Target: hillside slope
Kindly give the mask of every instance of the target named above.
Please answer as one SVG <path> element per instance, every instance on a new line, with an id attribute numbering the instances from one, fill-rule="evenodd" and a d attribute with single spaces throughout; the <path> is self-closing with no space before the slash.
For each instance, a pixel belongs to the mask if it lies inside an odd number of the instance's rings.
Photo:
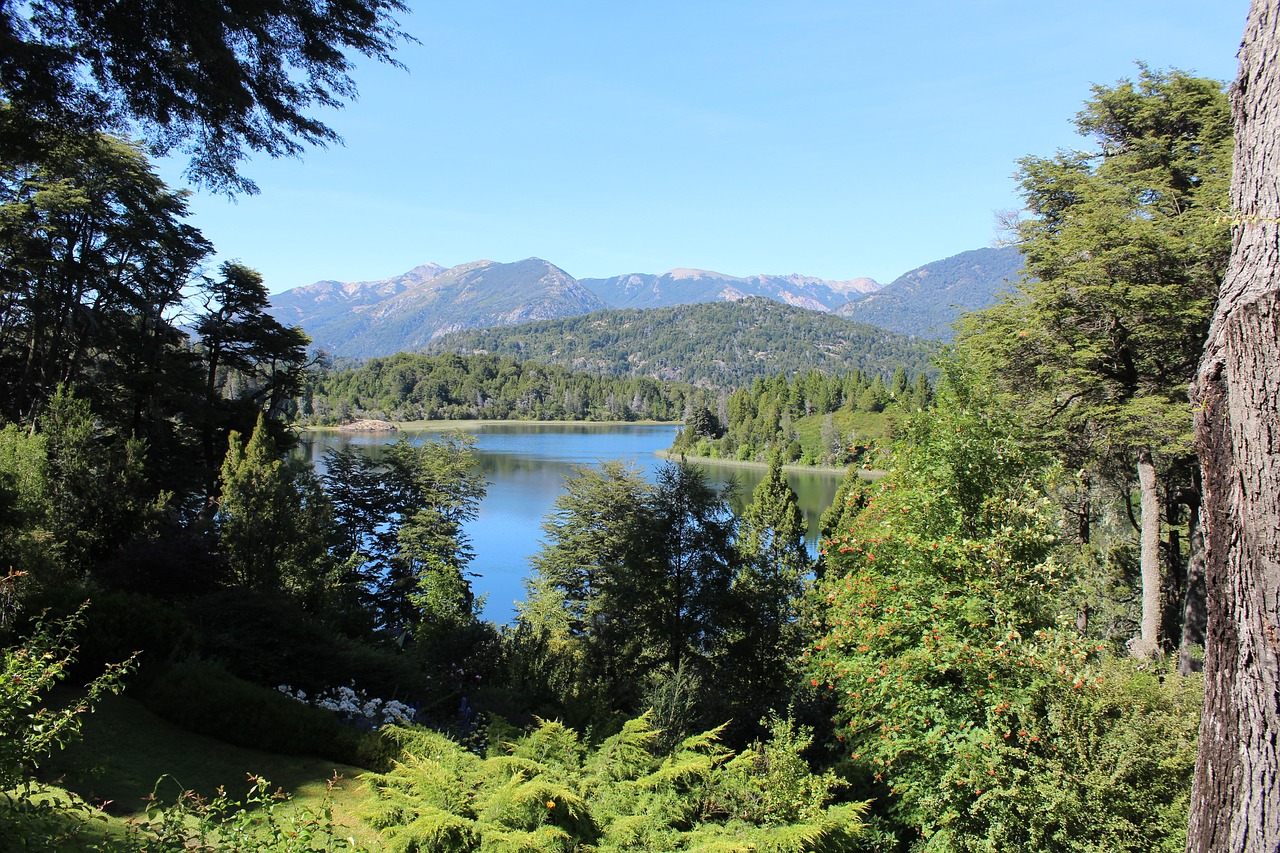
<path id="1" fill-rule="evenodd" d="M 900 333 L 950 341 L 953 335 L 951 325 L 962 313 L 983 308 L 995 302 L 999 293 L 1011 287 L 1021 275 L 1024 260 L 1015 246 L 972 250 L 916 268 L 875 292 L 857 296 L 835 310 L 838 315 Z"/>
<path id="2" fill-rule="evenodd" d="M 725 387 L 739 387 L 755 379 L 816 368 L 831 371 L 859 370 L 885 375 L 901 364 L 912 372 L 927 370 L 934 345 L 829 314 L 793 307 L 760 296 L 742 300 L 639 310 L 606 310 L 582 316 L 537 322 L 511 327 L 459 332 L 437 338 L 426 348 L 426 352 L 491 353 L 612 375 L 634 375 Z"/>

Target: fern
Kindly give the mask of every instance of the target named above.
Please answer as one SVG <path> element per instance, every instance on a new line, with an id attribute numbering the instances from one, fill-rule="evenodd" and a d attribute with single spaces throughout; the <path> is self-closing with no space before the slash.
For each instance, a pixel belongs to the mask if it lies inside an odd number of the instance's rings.
<path id="1" fill-rule="evenodd" d="M 845 851 L 862 826 L 863 804 L 829 805 L 838 784 L 832 774 L 812 775 L 799 753 L 808 743 L 808 732 L 776 720 L 772 723 L 773 738 L 736 757 L 718 741 L 723 727 L 686 738 L 667 757 L 653 754 L 658 732 L 647 715 L 631 721 L 594 751 L 587 751 L 576 733 L 557 722 L 541 721 L 533 731 L 504 745 L 504 753 L 480 759 L 440 736 L 404 736 L 400 742 L 428 748 L 431 757 L 408 755 L 388 773 L 368 776 L 371 801 L 365 819 L 386 833 L 395 851 L 483 851 L 487 853 L 553 853 L 590 850 L 594 853 L 640 853 L 650 851 L 699 851 L 703 853 Z"/>

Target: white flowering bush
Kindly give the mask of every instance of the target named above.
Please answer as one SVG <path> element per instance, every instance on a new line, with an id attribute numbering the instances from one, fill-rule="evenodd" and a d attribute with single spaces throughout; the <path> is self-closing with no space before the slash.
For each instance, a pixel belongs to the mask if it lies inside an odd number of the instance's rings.
<path id="1" fill-rule="evenodd" d="M 391 724 L 407 725 L 413 723 L 417 714 L 416 708 L 394 699 L 386 700 L 376 697 L 369 697 L 364 691 L 348 686 L 326 689 L 310 697 L 301 689 L 296 690 L 284 683 L 277 687 L 278 691 L 302 703 L 332 711 L 337 714 L 345 721 L 359 727 L 376 730 Z"/>

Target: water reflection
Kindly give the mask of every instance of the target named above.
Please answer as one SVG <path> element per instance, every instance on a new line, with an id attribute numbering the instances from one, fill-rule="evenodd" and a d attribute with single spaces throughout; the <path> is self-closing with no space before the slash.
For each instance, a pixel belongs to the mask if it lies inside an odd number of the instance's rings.
<path id="1" fill-rule="evenodd" d="M 619 459 L 633 463 L 651 482 L 663 460 L 655 454 L 671 445 L 677 427 L 665 425 L 468 423 L 462 430 L 477 437 L 477 461 L 489 485 L 477 518 L 465 527 L 475 551 L 472 582 L 477 595 L 487 595 L 485 617 L 500 623 L 513 619 L 515 602 L 524 598 L 523 582 L 529 571 L 528 560 L 541 548 L 541 520 L 551 510 L 565 479 L 576 465 L 598 465 L 600 461 Z M 382 447 L 405 436 L 416 443 L 437 438 L 445 432 L 437 427 L 379 434 L 303 433 L 300 449 L 321 469 L 325 450 L 353 445 L 376 458 Z M 788 472 L 788 481 L 796 492 L 810 530 L 810 547 L 815 546 L 818 518 L 832 500 L 841 475 L 828 472 Z M 740 514 L 765 473 L 764 469 L 708 464 L 704 466 L 713 484 L 739 483 L 733 509 Z"/>

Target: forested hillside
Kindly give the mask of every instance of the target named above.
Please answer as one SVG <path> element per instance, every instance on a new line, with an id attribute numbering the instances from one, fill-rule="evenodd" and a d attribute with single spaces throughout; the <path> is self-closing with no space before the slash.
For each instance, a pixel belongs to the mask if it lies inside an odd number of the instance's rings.
<path id="1" fill-rule="evenodd" d="M 946 341 L 952 340 L 954 322 L 966 312 L 984 308 L 994 303 L 999 295 L 1013 290 L 1020 278 L 1025 263 L 1016 246 L 971 250 L 911 270 L 875 292 L 855 296 L 847 303 L 835 309 L 836 314 L 858 322 L 867 323 L 899 333 Z"/>
<path id="2" fill-rule="evenodd" d="M 715 403 L 710 391 L 689 385 L 636 377 L 605 376 L 493 355 L 462 356 L 450 353 L 434 356 L 402 354 L 387 358 L 374 358 L 354 368 L 313 373 L 302 391 L 297 412 L 304 422 L 319 425 L 341 424 L 358 417 L 405 421 L 432 419 L 531 419 L 619 421 L 644 420 L 679 421 L 691 405 Z"/>
<path id="3" fill-rule="evenodd" d="M 933 345 L 825 314 L 791 307 L 761 297 L 732 302 L 640 310 L 604 311 L 578 317 L 446 335 L 431 343 L 428 352 L 489 353 L 615 376 L 641 376 L 725 388 L 737 388 L 756 379 L 817 369 L 833 372 L 861 370 L 870 375 L 890 375 L 900 365 L 914 374 L 927 371 Z"/>
<path id="4" fill-rule="evenodd" d="M 887 383 L 879 376 L 869 377 L 861 371 L 833 375 L 814 370 L 791 377 L 782 376 L 756 380 L 747 388 L 741 388 L 720 399 L 715 411 L 702 404 L 692 408 L 671 450 L 675 453 L 699 457 L 762 462 L 777 454 L 784 462 L 811 465 L 845 465 L 861 463 L 871 450 L 895 439 L 899 425 L 912 415 L 923 412 L 932 402 L 932 387 L 924 373 L 912 378 L 900 366 Z"/>

